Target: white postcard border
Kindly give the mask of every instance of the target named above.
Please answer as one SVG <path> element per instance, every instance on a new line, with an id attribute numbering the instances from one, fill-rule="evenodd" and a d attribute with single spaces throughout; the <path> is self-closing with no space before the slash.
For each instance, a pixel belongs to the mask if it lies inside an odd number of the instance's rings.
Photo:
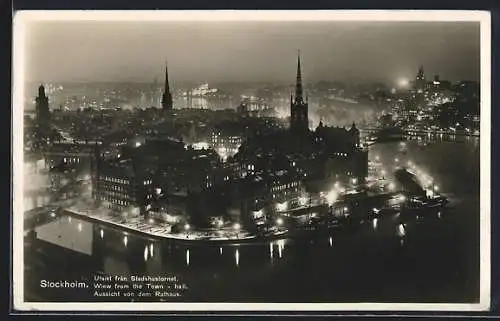
<path id="1" fill-rule="evenodd" d="M 480 11 L 382 10 L 326 10 L 292 11 L 270 10 L 237 11 L 233 10 L 181 11 L 70 11 L 20 11 L 15 13 L 13 28 L 13 102 L 12 111 L 13 157 L 13 236 L 12 243 L 13 277 L 12 281 L 13 309 L 20 311 L 154 311 L 162 312 L 169 311 L 484 311 L 490 308 L 490 264 L 491 259 L 490 246 L 490 196 L 491 96 L 491 20 L 489 12 Z M 23 127 L 24 67 L 25 34 L 29 23 L 36 21 L 187 21 L 191 20 L 202 21 L 465 21 L 480 22 L 481 54 L 481 62 L 480 157 L 481 161 L 480 174 L 480 302 L 473 304 L 369 303 L 107 303 L 37 303 L 24 301 L 23 190 Z"/>

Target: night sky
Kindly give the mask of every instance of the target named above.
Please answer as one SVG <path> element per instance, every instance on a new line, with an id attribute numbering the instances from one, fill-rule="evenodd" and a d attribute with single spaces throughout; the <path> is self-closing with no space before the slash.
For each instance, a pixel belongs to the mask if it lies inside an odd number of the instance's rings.
<path id="1" fill-rule="evenodd" d="M 479 22 L 304 22 L 259 22 L 253 21 L 197 22 L 113 22 L 95 21 L 51 22 L 30 22 L 26 37 L 26 81 L 46 82 L 83 81 L 152 81 L 156 77 L 162 82 L 165 58 L 168 62 L 171 82 L 217 82 L 294 82 L 297 48 L 301 51 L 304 82 L 313 82 L 321 80 L 360 81 L 382 81 L 392 85 L 402 78 L 413 78 L 419 66 L 423 65 L 429 78 L 438 72 L 442 79 L 455 80 L 479 80 L 480 60 L 480 33 Z"/>

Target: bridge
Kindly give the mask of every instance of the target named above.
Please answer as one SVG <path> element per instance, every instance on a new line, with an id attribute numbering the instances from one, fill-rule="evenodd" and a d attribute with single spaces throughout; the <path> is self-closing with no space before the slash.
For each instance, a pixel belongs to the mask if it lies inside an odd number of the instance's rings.
<path id="1" fill-rule="evenodd" d="M 387 128 L 367 127 L 359 128 L 360 133 L 367 134 L 378 134 L 386 130 L 397 130 L 401 135 L 408 136 L 408 135 L 419 136 L 432 134 L 433 135 L 449 135 L 466 136 L 479 137 L 479 134 L 474 132 L 468 132 L 461 130 L 451 131 L 453 130 L 435 130 L 431 129 L 427 130 L 418 129 L 396 128 Z"/>

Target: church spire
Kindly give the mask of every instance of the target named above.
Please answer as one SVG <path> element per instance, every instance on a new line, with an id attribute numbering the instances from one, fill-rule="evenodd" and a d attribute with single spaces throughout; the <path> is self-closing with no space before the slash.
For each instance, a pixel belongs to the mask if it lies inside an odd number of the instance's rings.
<path id="1" fill-rule="evenodd" d="M 301 67 L 300 54 L 300 50 L 298 50 L 297 70 L 296 82 L 295 95 L 295 100 L 298 102 L 302 102 L 303 100 L 303 91 L 302 82 Z"/>
<path id="2" fill-rule="evenodd" d="M 163 110 L 172 110 L 173 108 L 173 101 L 172 96 L 170 90 L 169 83 L 168 70 L 167 61 L 165 61 L 165 82 L 163 95 L 162 100 L 162 106 Z"/>

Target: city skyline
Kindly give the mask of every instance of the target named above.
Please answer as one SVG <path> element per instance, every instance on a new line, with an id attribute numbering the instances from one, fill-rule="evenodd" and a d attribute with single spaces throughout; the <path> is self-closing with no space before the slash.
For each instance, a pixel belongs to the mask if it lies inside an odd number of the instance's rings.
<path id="1" fill-rule="evenodd" d="M 468 80 L 479 81 L 479 23 L 475 22 L 250 22 L 85 22 L 51 21 L 32 23 L 26 38 L 27 52 L 25 62 L 26 82 L 152 82 L 154 78 L 161 79 L 165 59 L 169 60 L 169 72 L 172 84 L 186 82 L 270 82 L 289 83 L 293 76 L 290 66 L 294 65 L 297 49 L 301 49 L 302 63 L 305 69 L 304 78 L 305 84 L 320 81 L 346 81 L 351 82 L 380 81 L 396 87 L 400 79 L 413 79 L 420 65 L 424 65 L 428 80 L 436 74 L 451 81 Z"/>

